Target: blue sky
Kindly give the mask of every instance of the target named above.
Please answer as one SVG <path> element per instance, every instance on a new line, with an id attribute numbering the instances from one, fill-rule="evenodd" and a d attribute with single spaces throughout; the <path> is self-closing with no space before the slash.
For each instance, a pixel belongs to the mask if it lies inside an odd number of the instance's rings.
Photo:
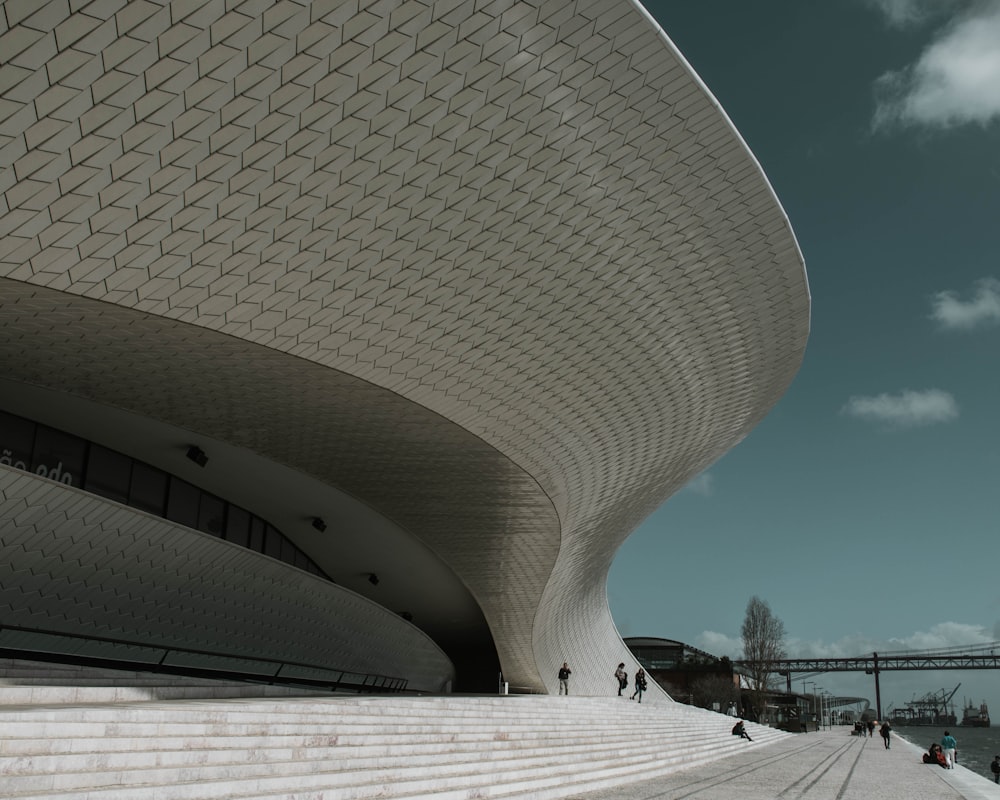
<path id="1" fill-rule="evenodd" d="M 785 623 L 789 656 L 853 656 L 877 651 L 932 648 L 1000 641 L 1000 0 L 840 0 L 834 4 L 775 0 L 760 4 L 718 0 L 683 3 L 649 0 L 647 7 L 722 104 L 763 166 L 790 218 L 806 260 L 813 300 L 812 331 L 803 366 L 786 395 L 751 435 L 643 523 L 620 550 L 609 576 L 610 608 L 622 634 L 676 638 L 720 655 L 740 656 L 739 632 L 748 598 L 759 595 Z M 1000 719 L 1000 673 L 972 671 L 888 673 L 882 677 L 883 707 L 962 682 L 955 699 L 986 700 Z M 826 674 L 815 680 L 831 692 L 875 696 L 870 677 Z"/>

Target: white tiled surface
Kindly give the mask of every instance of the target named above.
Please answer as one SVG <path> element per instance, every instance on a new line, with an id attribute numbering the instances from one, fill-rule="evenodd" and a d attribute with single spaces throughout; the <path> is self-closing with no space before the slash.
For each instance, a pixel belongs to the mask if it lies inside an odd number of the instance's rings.
<path id="1" fill-rule="evenodd" d="M 621 0 L 505 2 L 288 2 L 10 2 L 0 18 L 0 282 L 12 374 L 115 404 L 272 454 L 396 513 L 450 562 L 484 607 L 511 682 L 554 689 L 554 668 L 565 658 L 575 661 L 580 691 L 598 691 L 623 649 L 608 615 L 604 583 L 613 552 L 632 528 L 671 493 L 744 436 L 785 390 L 801 360 L 808 328 L 808 293 L 800 254 L 784 216 L 760 170 L 713 101 L 640 9 Z M 295 396 L 299 381 L 316 374 L 373 402 L 375 418 L 343 403 L 331 428 L 321 402 Z M 185 371 L 224 386 L 236 409 L 225 418 L 196 394 L 172 388 Z M 286 422 L 286 446 L 247 430 L 246 419 L 262 411 Z M 393 442 L 426 461 L 387 492 L 385 473 L 396 474 Z M 384 443 L 340 463 L 327 452 L 347 434 Z M 56 340 L 42 364 L 16 332 L 41 326 Z M 413 427 L 376 429 L 373 421 L 403 410 Z"/>
<path id="2" fill-rule="evenodd" d="M 65 633 L 144 642 L 154 646 L 214 650 L 222 640 L 228 655 L 319 665 L 356 673 L 410 678 L 410 689 L 439 692 L 453 676 L 450 661 L 428 637 L 394 613 L 345 589 L 254 552 L 45 479 L 0 466 L 0 520 L 4 521 L 0 544 L 0 603 L 6 623 Z M 104 656 L 83 645 L 80 654 Z M 15 645 L 5 632 L 6 644 Z M 148 576 L 161 576 L 153 584 Z"/>

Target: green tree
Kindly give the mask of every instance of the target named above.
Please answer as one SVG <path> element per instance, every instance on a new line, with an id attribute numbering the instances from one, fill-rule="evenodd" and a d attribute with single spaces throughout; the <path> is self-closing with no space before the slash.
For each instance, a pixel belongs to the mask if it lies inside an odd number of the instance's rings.
<path id="1" fill-rule="evenodd" d="M 748 602 L 742 629 L 744 659 L 747 663 L 751 704 L 760 719 L 764 714 L 770 677 L 775 671 L 775 663 L 785 657 L 784 644 L 785 631 L 783 622 L 773 614 L 769 605 L 758 597 L 753 595 Z"/>

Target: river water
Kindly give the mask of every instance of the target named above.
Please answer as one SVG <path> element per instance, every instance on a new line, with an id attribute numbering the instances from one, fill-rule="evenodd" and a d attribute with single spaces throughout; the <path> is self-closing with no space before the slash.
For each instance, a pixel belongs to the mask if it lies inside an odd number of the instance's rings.
<path id="1" fill-rule="evenodd" d="M 966 728 L 957 726 L 948 729 L 957 742 L 958 761 L 960 765 L 992 780 L 993 776 L 989 767 L 995 755 L 1000 755 L 1000 728 Z M 904 726 L 894 727 L 893 732 L 920 747 L 926 751 L 934 741 L 940 742 L 945 728 Z"/>

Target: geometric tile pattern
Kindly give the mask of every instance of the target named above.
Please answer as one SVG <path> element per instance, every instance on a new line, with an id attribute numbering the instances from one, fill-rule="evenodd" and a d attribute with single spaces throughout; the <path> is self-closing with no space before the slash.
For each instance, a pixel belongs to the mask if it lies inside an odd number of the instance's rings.
<path id="1" fill-rule="evenodd" d="M 491 496 L 489 541 L 504 541 L 503 519 L 510 518 L 520 561 L 483 563 L 461 519 L 439 520 L 412 489 L 432 480 L 421 474 L 390 501 L 410 508 L 411 530 L 441 548 L 483 607 L 512 682 L 552 689 L 555 665 L 569 657 L 598 691 L 623 649 L 608 614 L 604 583 L 613 554 L 630 530 L 677 488 L 744 437 L 785 391 L 801 360 L 809 327 L 809 299 L 802 259 L 787 220 L 754 158 L 710 94 L 641 7 L 612 0 L 401 0 L 371 4 L 338 2 L 10 2 L 0 20 L 0 278 L 65 296 L 66 330 L 102 341 L 97 308 L 114 308 L 112 329 L 127 336 L 129 324 L 170 329 L 174 340 L 213 345 L 229 337 L 268 352 L 253 363 L 294 362 L 351 377 L 420 408 L 484 445 L 474 454 L 423 442 L 434 466 L 480 479 L 476 497 Z M 235 366 L 196 348 L 184 356 L 202 370 L 238 375 Z M 481 465 L 501 462 L 534 489 L 512 491 Z M 75 392 L 132 408 L 108 389 L 84 380 Z M 196 409 L 179 403 L 164 415 L 204 430 Z M 148 341 L 129 337 L 140 353 Z"/>
<path id="2" fill-rule="evenodd" d="M 135 640 L 134 630 L 142 630 L 145 644 L 214 651 L 224 631 L 227 655 L 330 666 L 346 672 L 411 677 L 409 688 L 438 691 L 451 676 L 450 662 L 428 637 L 393 613 L 340 587 L 235 545 L 42 478 L 0 466 L 0 517 L 5 521 L 0 546 L 0 606 L 5 624 L 39 627 L 52 632 Z M 201 568 L 206 560 L 217 565 L 210 573 Z M 160 578 L 152 585 L 148 578 L 153 572 Z"/>

